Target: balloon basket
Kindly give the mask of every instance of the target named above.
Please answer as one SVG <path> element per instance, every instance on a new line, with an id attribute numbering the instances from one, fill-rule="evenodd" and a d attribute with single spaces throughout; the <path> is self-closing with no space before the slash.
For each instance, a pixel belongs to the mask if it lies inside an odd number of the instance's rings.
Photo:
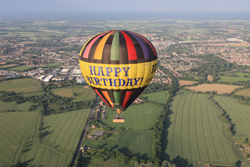
<path id="1" fill-rule="evenodd" d="M 125 121 L 125 117 L 121 116 L 115 116 L 113 119 L 113 123 L 124 123 Z"/>

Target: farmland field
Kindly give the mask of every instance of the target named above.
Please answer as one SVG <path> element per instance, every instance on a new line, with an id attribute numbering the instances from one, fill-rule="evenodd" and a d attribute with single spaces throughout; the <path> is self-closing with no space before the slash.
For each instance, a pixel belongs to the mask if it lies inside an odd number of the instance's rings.
<path id="1" fill-rule="evenodd" d="M 216 101 L 221 105 L 221 107 L 225 109 L 229 115 L 232 120 L 233 123 L 235 123 L 236 137 L 245 138 L 250 138 L 250 106 L 240 104 L 236 102 L 236 99 L 229 97 L 219 96 L 215 96 L 214 99 Z"/>
<path id="2" fill-rule="evenodd" d="M 4 102 L 0 101 L 0 107 L 1 105 L 0 109 L 0 113 L 2 112 L 6 112 L 8 110 L 13 110 L 17 111 L 21 112 L 19 111 L 23 112 L 23 111 L 25 112 L 29 110 L 30 106 L 34 104 L 35 103 L 27 102 L 19 104 L 16 104 L 16 102 Z"/>
<path id="3" fill-rule="evenodd" d="M 70 153 L 63 153 L 58 151 L 47 145 L 39 143 L 38 138 L 32 139 L 32 138 L 27 141 L 27 145 L 24 150 L 24 153 L 22 154 L 21 161 L 22 164 L 21 167 L 32 166 L 37 166 L 56 167 L 65 167 L 70 163 L 72 156 L 71 157 Z"/>
<path id="4" fill-rule="evenodd" d="M 199 83 L 197 82 L 185 80 L 179 80 L 179 85 L 182 86 L 189 85 L 193 85 L 195 83 Z"/>
<path id="5" fill-rule="evenodd" d="M 74 152 L 80 138 L 81 133 L 84 128 L 88 118 L 90 111 L 90 109 L 80 109 L 82 110 L 73 111 L 65 113 L 57 114 L 49 116 L 45 116 L 44 119 L 44 124 L 42 132 L 44 137 L 44 142 L 57 147 L 57 149 L 65 151 L 72 151 Z"/>
<path id="6" fill-rule="evenodd" d="M 81 160 L 81 167 L 118 167 L 116 166 L 123 167 L 129 167 L 129 165 L 126 165 L 122 162 L 118 160 L 113 159 L 103 160 L 103 158 L 98 158 L 94 156 L 88 156 L 90 157 L 86 157 L 82 159 Z"/>
<path id="7" fill-rule="evenodd" d="M 152 156 L 152 144 L 153 140 L 152 136 L 152 132 L 141 131 L 127 130 L 122 131 L 118 136 L 116 133 L 104 140 L 84 140 L 83 145 L 86 146 L 94 147 L 98 145 L 102 146 L 100 147 L 105 147 L 113 149 L 117 149 L 122 152 L 126 154 L 128 154 L 130 150 L 131 151 L 133 155 L 137 155 L 140 158 L 148 158 Z"/>
<path id="8" fill-rule="evenodd" d="M 147 129 L 154 126 L 156 120 L 162 109 L 163 108 L 161 108 L 149 103 L 147 103 L 143 104 L 132 105 L 124 112 L 122 112 L 122 114 L 125 118 L 126 116 L 125 123 L 113 123 L 113 118 L 116 114 L 116 112 L 112 111 L 109 107 L 108 112 L 107 119 L 102 122 L 106 123 L 108 126 L 115 127 L 120 127 L 136 129 Z"/>
<path id="9" fill-rule="evenodd" d="M 163 105 L 166 101 L 168 96 L 168 91 L 164 91 L 160 92 L 151 93 L 144 95 L 140 95 L 143 97 L 147 97 L 147 100 L 152 101 L 158 103 L 162 103 Z"/>
<path id="10" fill-rule="evenodd" d="M 4 81 L 0 83 L 0 91 L 12 91 L 17 93 L 21 93 L 25 96 L 29 96 L 37 94 L 42 94 L 41 83 L 38 81 L 34 79 L 28 78 L 24 78 L 22 79 L 16 79 L 12 80 Z"/>
<path id="11" fill-rule="evenodd" d="M 46 64 L 46 66 L 51 67 L 60 66 L 64 64 L 58 63 L 49 63 L 51 64 Z"/>
<path id="12" fill-rule="evenodd" d="M 241 90 L 237 91 L 233 94 L 237 95 L 250 96 L 250 89 L 243 89 Z"/>
<path id="13" fill-rule="evenodd" d="M 86 88 L 85 89 L 83 85 L 77 85 L 79 86 L 74 86 L 71 88 L 58 88 L 54 90 L 53 91 L 54 94 L 57 95 L 64 97 L 72 97 L 75 99 L 72 101 L 76 101 L 89 100 L 95 98 L 95 93 L 90 87 Z M 73 95 L 76 93 L 76 96 Z"/>
<path id="14" fill-rule="evenodd" d="M 237 86 L 222 84 L 201 84 L 201 85 L 186 87 L 184 88 L 188 89 L 193 90 L 197 92 L 199 91 L 204 92 L 211 91 L 215 91 L 218 93 L 216 94 L 230 93 L 236 89 L 237 88 L 243 87 L 241 86 Z"/>
<path id="15" fill-rule="evenodd" d="M 34 136 L 39 124 L 40 116 L 39 112 L 15 112 L 11 113 L 0 113 L 0 162 L 0 166 L 8 166 L 15 165 L 17 162 L 19 156 L 24 146 L 25 140 L 28 137 L 32 137 Z"/>
<path id="16" fill-rule="evenodd" d="M 32 66 L 19 66 L 17 67 L 10 68 L 7 70 L 18 71 L 25 71 L 36 67 Z"/>
<path id="17" fill-rule="evenodd" d="M 174 162 L 179 166 L 187 166 L 192 164 L 194 166 L 198 166 L 199 162 L 211 163 L 218 164 L 233 164 L 240 159 L 241 161 L 245 161 L 243 157 L 242 158 L 239 152 L 238 154 L 233 141 L 228 138 L 226 131 L 227 125 L 218 118 L 219 112 L 212 103 L 207 100 L 208 95 L 204 94 L 200 94 L 184 91 L 180 91 L 174 98 L 171 108 L 172 114 L 170 114 L 166 121 L 165 127 L 165 131 L 163 137 L 163 145 L 164 151 L 163 155 L 164 159 L 168 159 Z"/>
<path id="18" fill-rule="evenodd" d="M 244 75 L 249 75 L 249 73 L 235 73 L 235 75 L 239 75 L 239 77 L 229 76 L 219 76 L 220 79 L 217 81 L 222 82 L 230 82 L 228 83 L 233 82 L 242 81 L 246 81 L 250 80 L 250 77 L 244 77 Z"/>

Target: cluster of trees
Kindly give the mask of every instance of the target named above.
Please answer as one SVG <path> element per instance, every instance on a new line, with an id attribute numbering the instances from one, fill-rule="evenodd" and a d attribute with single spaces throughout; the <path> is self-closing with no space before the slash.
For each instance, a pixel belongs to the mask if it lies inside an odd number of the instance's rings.
<path id="1" fill-rule="evenodd" d="M 153 159 L 143 160 L 145 159 L 140 159 L 136 156 L 131 157 L 127 155 L 124 154 L 118 150 L 114 149 L 114 150 L 104 147 L 102 150 L 100 147 L 100 145 L 97 146 L 84 155 L 83 159 L 86 159 L 90 157 L 91 156 L 95 156 L 95 157 L 103 159 L 105 161 L 109 159 L 113 159 L 117 160 L 126 165 L 137 167 L 151 167 L 155 166 Z M 161 165 L 158 166 L 167 167 L 176 167 L 176 165 L 172 164 L 166 160 L 159 164 Z M 75 166 L 73 167 L 80 167 L 81 165 L 80 160 L 76 160 Z"/>
<path id="2" fill-rule="evenodd" d="M 0 95 L 0 100 L 5 102 L 9 102 L 16 101 L 17 105 L 18 104 L 25 102 L 26 100 L 25 98 L 21 96 L 14 92 L 10 92 L 0 91 L 1 97 Z"/>
<path id="3" fill-rule="evenodd" d="M 221 113 L 221 117 L 228 125 L 228 132 L 231 137 L 236 134 L 235 128 L 235 124 L 232 123 L 232 120 L 229 116 L 224 108 L 220 106 L 220 104 L 213 99 L 211 95 L 209 98 L 212 102 L 219 110 Z"/>
<path id="4" fill-rule="evenodd" d="M 40 106 L 40 110 L 43 115 L 46 115 L 49 110 L 49 106 L 52 105 L 57 105 L 58 107 L 55 111 L 55 113 L 60 113 L 65 112 L 82 109 L 87 108 L 91 108 L 93 107 L 95 103 L 95 99 L 89 100 L 85 100 L 78 102 L 72 102 L 72 100 L 71 98 L 63 97 L 56 95 L 55 95 L 51 92 L 44 93 L 43 95 L 37 96 L 39 95 L 34 96 L 24 97 L 14 92 L 10 92 L 0 91 L 1 97 L 0 95 L 0 100 L 5 102 L 9 102 L 16 101 L 17 104 L 23 103 L 27 101 L 33 102 L 34 103 L 38 103 L 38 105 L 32 105 L 29 109 L 29 111 L 33 111 L 34 110 L 39 106 Z"/>

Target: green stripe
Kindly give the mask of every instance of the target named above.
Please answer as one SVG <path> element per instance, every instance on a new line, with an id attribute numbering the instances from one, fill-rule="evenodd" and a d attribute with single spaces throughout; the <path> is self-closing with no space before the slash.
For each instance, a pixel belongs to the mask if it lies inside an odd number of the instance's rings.
<path id="1" fill-rule="evenodd" d="M 117 31 L 114 36 L 112 42 L 111 51 L 110 60 L 119 60 L 119 56 L 120 58 L 119 53 L 119 32 Z"/>
<path id="2" fill-rule="evenodd" d="M 116 105 L 120 105 L 120 92 L 114 92 L 114 96 L 116 103 Z"/>

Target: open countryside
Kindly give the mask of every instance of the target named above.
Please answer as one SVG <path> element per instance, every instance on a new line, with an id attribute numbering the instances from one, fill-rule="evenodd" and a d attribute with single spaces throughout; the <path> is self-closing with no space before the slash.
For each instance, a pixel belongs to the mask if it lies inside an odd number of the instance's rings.
<path id="1" fill-rule="evenodd" d="M 19 156 L 22 151 L 26 141 L 25 142 L 26 138 L 29 138 L 34 137 L 39 125 L 39 121 L 41 118 L 41 116 L 39 112 L 17 112 L 13 113 L 0 113 L 0 131 L 1 135 L 0 140 L 0 166 L 11 166 L 16 164 L 18 160 Z"/>
<path id="2" fill-rule="evenodd" d="M 227 164 L 229 165 L 239 160 L 243 161 L 240 153 L 237 153 L 234 143 L 227 135 L 225 131 L 227 125 L 218 118 L 219 112 L 208 100 L 209 95 L 205 94 L 199 94 L 186 91 L 180 91 L 174 98 L 171 108 L 171 113 L 166 121 L 165 130 L 163 140 L 163 144 L 165 148 L 163 155 L 164 158 L 176 163 L 179 166 L 186 166 L 190 165 L 197 166 L 201 163 Z"/>
<path id="3" fill-rule="evenodd" d="M 22 79 L 18 79 L 5 81 L 1 82 L 1 85 L 0 90 L 3 91 L 12 91 L 14 92 L 23 94 L 25 96 L 40 95 L 42 90 L 41 87 L 41 82 L 38 81 L 34 79 L 28 78 L 24 78 Z"/>
<path id="4" fill-rule="evenodd" d="M 90 112 L 90 109 L 81 109 L 83 110 L 79 110 L 66 113 L 62 113 L 44 117 L 44 126 L 42 132 L 44 135 L 43 142 L 47 143 L 47 144 L 55 146 L 58 149 L 63 151 L 74 152 L 86 123 Z"/>
<path id="5" fill-rule="evenodd" d="M 250 98 L 250 88 L 248 89 L 243 89 L 235 92 L 234 94 L 237 95 L 249 96 Z"/>
<path id="6" fill-rule="evenodd" d="M 236 137 L 237 137 L 241 140 L 243 140 L 245 138 L 250 138 L 250 106 L 248 105 L 243 105 L 238 103 L 236 99 L 230 97 L 218 96 L 218 95 L 214 97 L 214 100 L 218 102 L 222 108 L 224 108 L 229 115 L 232 120 L 233 123 L 235 123 Z"/>
<path id="7" fill-rule="evenodd" d="M 237 86 L 222 84 L 200 84 L 202 85 L 192 86 L 186 87 L 184 88 L 189 89 L 196 92 L 200 92 L 198 91 L 205 92 L 210 91 L 210 92 L 214 91 L 218 94 L 228 93 L 229 94 L 233 91 L 238 88 L 240 88 L 243 86 Z"/>

